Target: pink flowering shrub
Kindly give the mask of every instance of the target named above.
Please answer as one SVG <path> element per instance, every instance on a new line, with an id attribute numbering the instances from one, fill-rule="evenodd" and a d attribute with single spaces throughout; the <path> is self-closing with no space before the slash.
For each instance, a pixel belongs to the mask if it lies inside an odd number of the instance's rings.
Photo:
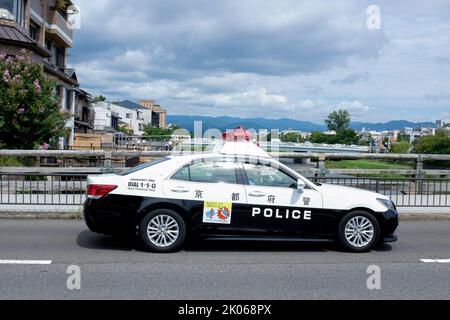
<path id="1" fill-rule="evenodd" d="M 58 101 L 54 93 L 55 83 L 45 77 L 41 66 L 30 59 L 27 53 L 23 51 L 20 56 L 10 57 L 0 51 L 0 147 L 11 149 L 48 149 L 52 145 L 56 145 L 58 137 L 65 136 L 64 127 L 69 115 L 61 112 Z"/>

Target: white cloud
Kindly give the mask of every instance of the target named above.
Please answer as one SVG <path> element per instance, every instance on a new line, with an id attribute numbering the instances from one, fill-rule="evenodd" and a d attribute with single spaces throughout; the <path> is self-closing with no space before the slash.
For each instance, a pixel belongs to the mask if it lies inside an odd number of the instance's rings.
<path id="1" fill-rule="evenodd" d="M 71 53 L 76 57 L 77 74 L 83 87 L 97 94 L 105 94 L 110 100 L 152 98 L 165 105 L 171 114 L 193 114 L 257 116 L 276 118 L 286 117 L 321 122 L 328 113 L 339 108 L 348 109 L 355 120 L 386 121 L 394 119 L 435 120 L 448 109 L 447 95 L 450 82 L 448 57 L 450 53 L 450 4 L 446 1 L 378 1 L 382 14 L 382 31 L 369 31 L 366 27 L 368 1 L 358 2 L 339 0 L 332 4 L 312 0 L 248 1 L 231 0 L 212 3 L 207 0 L 194 0 L 187 2 L 171 0 L 129 1 L 107 0 L 78 0 L 82 16 L 82 29 L 75 31 L 75 46 Z"/>

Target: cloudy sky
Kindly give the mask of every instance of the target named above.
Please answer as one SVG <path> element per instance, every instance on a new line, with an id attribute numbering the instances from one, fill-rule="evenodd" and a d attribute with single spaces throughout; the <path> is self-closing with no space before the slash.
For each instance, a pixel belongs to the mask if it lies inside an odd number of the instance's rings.
<path id="1" fill-rule="evenodd" d="M 170 114 L 281 118 L 289 118 L 319 122 L 333 109 L 345 108 L 351 112 L 353 120 L 373 122 L 394 120 L 433 121 L 450 115 L 450 1 L 370 1 L 236 0 L 177 0 L 76 0 L 80 7 L 82 20 L 81 29 L 75 31 L 74 47 L 70 52 L 72 65 L 77 68 L 77 74 L 82 86 L 95 94 L 103 94 L 110 100 L 152 98 L 167 108 Z M 381 8 L 381 30 L 370 30 L 367 26 L 367 7 L 374 4 Z"/>

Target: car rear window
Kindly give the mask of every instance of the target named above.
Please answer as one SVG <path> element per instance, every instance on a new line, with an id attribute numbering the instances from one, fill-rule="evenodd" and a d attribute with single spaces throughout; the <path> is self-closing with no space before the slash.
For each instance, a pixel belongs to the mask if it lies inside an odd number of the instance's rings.
<path id="1" fill-rule="evenodd" d="M 232 162 L 220 160 L 216 161 L 212 160 L 206 160 L 201 162 L 197 162 L 184 167 L 171 177 L 172 180 L 186 181 L 190 182 L 203 183 L 218 183 L 237 184 L 236 170 L 234 161 Z"/>
<path id="2" fill-rule="evenodd" d="M 167 161 L 171 159 L 167 157 L 163 157 L 150 162 L 145 163 L 132 168 L 127 170 L 120 173 L 119 174 L 119 175 L 124 176 L 128 175 L 153 166 Z"/>

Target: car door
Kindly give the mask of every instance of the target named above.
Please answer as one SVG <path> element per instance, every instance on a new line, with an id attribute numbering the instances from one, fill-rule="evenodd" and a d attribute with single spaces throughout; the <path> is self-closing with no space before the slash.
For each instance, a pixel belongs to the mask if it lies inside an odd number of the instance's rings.
<path id="1" fill-rule="evenodd" d="M 167 197 L 175 201 L 189 212 L 191 219 L 190 227 L 196 232 L 202 234 L 237 235 L 243 233 L 243 228 L 247 227 L 248 223 L 248 218 L 244 213 L 246 202 L 246 195 L 244 187 L 236 169 L 236 162 L 232 159 L 221 159 L 203 159 L 195 161 L 185 166 L 164 182 L 164 191 Z"/>
<path id="2" fill-rule="evenodd" d="M 318 221 L 323 204 L 321 193 L 308 184 L 301 191 L 298 187 L 298 179 L 283 169 L 275 162 L 268 161 L 263 163 L 259 161 L 256 163 L 245 162 L 241 164 L 245 174 L 245 187 L 247 198 L 247 212 L 250 218 L 250 224 L 253 232 L 261 234 L 272 235 L 294 236 L 311 235 L 317 234 L 320 226 Z"/>

